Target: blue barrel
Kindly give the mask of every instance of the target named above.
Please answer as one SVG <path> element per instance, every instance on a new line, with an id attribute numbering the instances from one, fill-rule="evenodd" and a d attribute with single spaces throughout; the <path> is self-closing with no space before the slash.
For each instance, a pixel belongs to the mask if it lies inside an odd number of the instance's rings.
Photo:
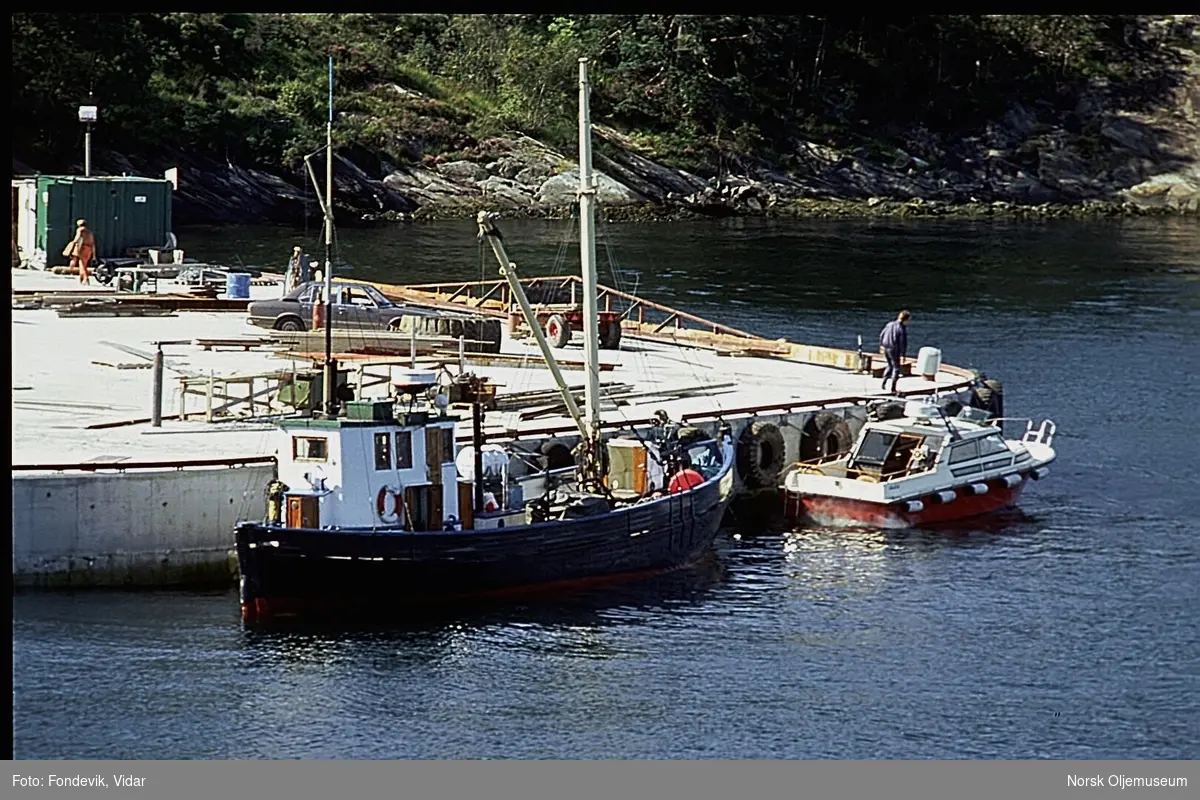
<path id="1" fill-rule="evenodd" d="M 248 299 L 250 295 L 250 285 L 251 275 L 246 273 L 227 273 L 226 291 L 225 294 L 228 299 Z"/>

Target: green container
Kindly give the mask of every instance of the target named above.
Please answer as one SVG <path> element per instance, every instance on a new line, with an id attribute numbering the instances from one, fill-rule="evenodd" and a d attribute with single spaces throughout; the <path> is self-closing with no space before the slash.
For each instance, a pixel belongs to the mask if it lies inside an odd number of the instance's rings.
<path id="1" fill-rule="evenodd" d="M 37 179 L 37 212 L 35 249 L 46 253 L 46 267 L 68 264 L 70 260 L 61 253 L 75 236 L 76 220 L 85 219 L 96 240 L 98 259 L 124 257 L 132 248 L 166 248 L 172 227 L 172 183 L 164 179 L 125 177 L 92 177 L 39 175 Z"/>
<path id="2" fill-rule="evenodd" d="M 345 404 L 345 415 L 347 420 L 359 421 L 390 422 L 395 421 L 394 402 L 390 401 L 352 401 Z"/>

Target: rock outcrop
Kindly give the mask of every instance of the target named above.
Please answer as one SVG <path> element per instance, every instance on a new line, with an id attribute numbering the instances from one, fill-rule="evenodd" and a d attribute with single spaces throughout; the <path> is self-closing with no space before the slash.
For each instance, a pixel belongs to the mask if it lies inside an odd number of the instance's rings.
<path id="1" fill-rule="evenodd" d="M 611 213 L 644 216 L 815 213 L 836 213 L 839 203 L 870 214 L 950 213 L 956 209 L 990 213 L 1113 213 L 1200 212 L 1200 16 L 1175 16 L 1150 25 L 1141 35 L 1195 43 L 1173 48 L 1179 58 L 1169 74 L 1170 91 L 1151 109 L 1130 110 L 1134 103 L 1100 81 L 1081 93 L 1076 107 L 1066 112 L 1047 103 L 1032 107 L 1015 103 L 981 130 L 950 139 L 920 127 L 892 132 L 892 148 L 837 149 L 815 141 L 793 140 L 787 170 L 744 154 L 729 153 L 722 174 L 702 176 L 657 162 L 623 134 L 602 124 L 595 127 L 598 198 Z M 362 220 L 464 215 L 485 207 L 526 215 L 556 215 L 575 201 L 578 167 L 570 156 L 525 135 L 488 139 L 452 157 L 425 158 L 412 164 L 392 165 L 368 153 L 340 153 L 335 164 L 335 204 Z M 157 175 L 170 166 L 181 168 L 175 210 L 179 222 L 291 221 L 320 215 L 320 206 L 305 170 L 285 174 L 189 157 L 141 159 L 100 152 L 96 161 L 100 172 Z M 323 178 L 322 156 L 316 156 L 313 169 Z"/>

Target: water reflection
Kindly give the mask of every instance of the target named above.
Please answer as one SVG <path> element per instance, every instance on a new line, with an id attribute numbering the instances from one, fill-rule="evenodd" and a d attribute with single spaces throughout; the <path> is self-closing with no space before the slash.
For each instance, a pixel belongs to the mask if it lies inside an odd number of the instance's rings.
<path id="1" fill-rule="evenodd" d="M 843 599 L 849 594 L 860 595 L 877 591 L 893 580 L 911 577 L 921 561 L 945 562 L 944 550 L 1018 546 L 1021 537 L 1032 537 L 1043 531 L 1038 518 L 1016 508 L 973 519 L 920 528 L 886 529 L 867 526 L 824 527 L 806 526 L 783 533 L 782 549 L 789 579 L 805 589 L 805 596 L 813 600 Z"/>
<path id="2" fill-rule="evenodd" d="M 417 658 L 441 658 L 464 642 L 481 639 L 511 647 L 543 652 L 605 657 L 603 642 L 592 635 L 605 627 L 645 624 L 661 611 L 678 610 L 704 603 L 711 591 L 725 580 L 725 568 L 714 552 L 709 550 L 695 565 L 663 574 L 599 584 L 567 592 L 508 599 L 436 604 L 420 611 L 405 610 L 402 615 L 375 611 L 372 615 L 283 617 L 256 623 L 244 632 L 244 644 L 250 649 L 290 660 L 330 660 L 345 646 L 388 644 Z"/>

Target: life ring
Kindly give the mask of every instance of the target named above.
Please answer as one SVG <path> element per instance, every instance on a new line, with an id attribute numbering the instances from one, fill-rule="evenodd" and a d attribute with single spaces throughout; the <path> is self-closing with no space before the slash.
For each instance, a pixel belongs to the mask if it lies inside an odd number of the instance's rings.
<path id="1" fill-rule="evenodd" d="M 737 466 L 738 472 L 747 488 L 771 488 L 776 486 L 782 469 L 785 463 L 785 442 L 779 428 L 770 422 L 756 421 L 746 428 L 740 436 L 737 451 Z"/>
<path id="2" fill-rule="evenodd" d="M 802 429 L 799 460 L 807 461 L 849 451 L 855 439 L 849 423 L 839 415 L 832 412 L 821 412 L 811 416 Z"/>
<path id="3" fill-rule="evenodd" d="M 399 492 L 391 487 L 385 485 L 379 490 L 376 500 L 377 513 L 381 521 L 392 524 L 398 520 L 402 509 L 402 500 Z M 388 499 L 392 499 L 390 512 L 388 508 Z"/>

